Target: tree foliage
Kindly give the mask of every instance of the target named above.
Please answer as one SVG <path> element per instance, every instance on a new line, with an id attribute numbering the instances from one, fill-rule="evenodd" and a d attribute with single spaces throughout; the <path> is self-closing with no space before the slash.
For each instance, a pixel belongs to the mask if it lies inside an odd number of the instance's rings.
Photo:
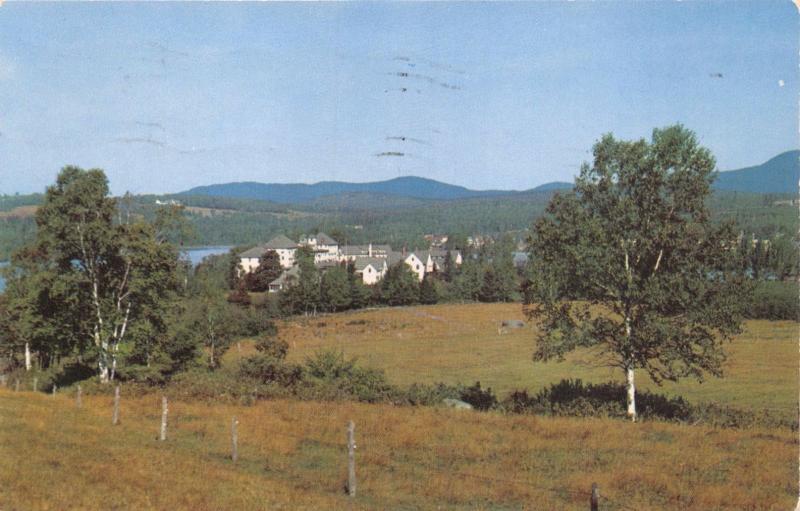
<path id="1" fill-rule="evenodd" d="M 33 342 L 45 359 L 70 353 L 78 353 L 95 360 L 101 381 L 113 380 L 122 344 L 128 341 L 148 344 L 150 336 L 159 335 L 166 330 L 165 314 L 177 288 L 177 251 L 173 246 L 158 239 L 153 225 L 129 216 L 118 215 L 117 202 L 109 196 L 108 184 L 104 171 L 98 169 L 86 170 L 68 165 L 59 173 L 55 185 L 48 188 L 42 205 L 36 213 L 36 240 L 16 253 L 9 271 L 9 306 L 15 318 L 19 336 Z"/>
<path id="2" fill-rule="evenodd" d="M 737 264 L 736 236 L 730 224 L 713 224 L 705 203 L 714 174 L 714 159 L 708 150 L 699 146 L 693 133 L 680 126 L 654 130 L 652 141 L 620 141 L 607 134 L 594 147 L 594 163 L 583 165 L 573 193 L 554 196 L 545 215 L 535 223 L 529 243 L 532 276 L 526 287 L 527 313 L 540 327 L 534 360 L 562 359 L 566 353 L 580 347 L 592 350 L 602 363 L 622 368 L 628 377 L 630 414 L 635 418 L 633 370 L 641 367 L 657 382 L 688 376 L 701 378 L 705 372 L 720 376 L 724 359 L 723 342 L 739 331 L 742 299 L 747 290 Z"/>

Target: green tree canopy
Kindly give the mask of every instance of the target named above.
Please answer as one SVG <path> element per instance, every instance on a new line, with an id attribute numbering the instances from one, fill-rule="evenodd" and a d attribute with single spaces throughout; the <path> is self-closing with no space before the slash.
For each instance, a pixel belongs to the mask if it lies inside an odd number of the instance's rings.
<path id="1" fill-rule="evenodd" d="M 389 267 L 386 274 L 381 281 L 381 295 L 386 304 L 394 306 L 416 304 L 419 298 L 419 281 L 416 275 L 407 264 L 401 261 Z"/>
<path id="2" fill-rule="evenodd" d="M 634 369 L 644 369 L 657 382 L 688 376 L 721 375 L 724 353 L 721 343 L 739 331 L 741 307 L 747 301 L 734 231 L 730 225 L 712 224 L 705 203 L 714 174 L 715 161 L 708 150 L 699 146 L 693 133 L 680 126 L 654 130 L 652 141 L 620 141 L 607 134 L 594 147 L 594 164 L 583 164 L 573 192 L 554 196 L 545 215 L 535 223 L 529 242 L 532 272 L 526 291 L 527 312 L 540 328 L 534 360 L 562 359 L 567 352 L 583 347 L 596 354 L 601 363 L 619 367 L 625 372 L 628 385 L 628 414 L 636 420 Z"/>
<path id="3" fill-rule="evenodd" d="M 114 378 L 121 346 L 125 342 L 148 342 L 142 336 L 159 335 L 166 330 L 165 315 L 177 287 L 177 251 L 171 244 L 157 240 L 154 226 L 129 215 L 117 215 L 117 203 L 109 194 L 107 179 L 103 171 L 98 169 L 86 170 L 69 165 L 61 170 L 55 184 L 47 189 L 43 203 L 36 213 L 37 232 L 35 241 L 15 254 L 9 273 L 9 307 L 18 319 L 18 335 L 36 342 L 38 349 L 51 355 L 77 353 L 96 359 L 99 377 L 104 382 Z"/>

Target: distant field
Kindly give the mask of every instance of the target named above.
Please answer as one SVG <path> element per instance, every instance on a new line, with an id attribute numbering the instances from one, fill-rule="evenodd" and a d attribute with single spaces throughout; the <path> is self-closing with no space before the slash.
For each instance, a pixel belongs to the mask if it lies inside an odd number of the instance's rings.
<path id="1" fill-rule="evenodd" d="M 534 330 L 530 327 L 498 333 L 501 319 L 525 319 L 519 304 L 444 305 L 383 309 L 295 319 L 279 323 L 279 335 L 290 343 L 289 359 L 299 361 L 319 348 L 340 347 L 347 355 L 355 355 L 365 365 L 384 369 L 392 382 L 400 384 L 419 382 L 473 383 L 477 380 L 501 394 L 517 389 L 536 390 L 565 378 L 580 378 L 589 382 L 622 381 L 622 374 L 617 370 L 594 367 L 584 353 L 574 353 L 563 363 L 533 363 L 531 359 L 534 343 Z M 673 395 L 680 395 L 692 402 L 715 402 L 756 409 L 772 409 L 795 417 L 798 398 L 798 335 L 800 331 L 798 323 L 786 321 L 747 321 L 744 333 L 727 346 L 729 358 L 725 366 L 726 377 L 721 379 L 711 377 L 702 384 L 688 379 L 658 387 L 642 373 L 638 373 L 639 387 Z M 240 356 L 234 348 L 227 357 Z M 250 348 L 246 345 L 241 353 L 246 354 Z"/>
<path id="2" fill-rule="evenodd" d="M 111 397 L 84 397 L 82 410 L 75 409 L 74 394 L 55 396 L 0 388 L 0 509 L 15 510 L 380 510 L 587 510 L 591 482 L 600 484 L 602 511 L 640 510 L 784 510 L 793 508 L 797 493 L 797 436 L 789 431 L 730 430 L 652 422 L 636 424 L 615 420 L 531 417 L 428 408 L 411 408 L 376 405 L 271 401 L 248 407 L 171 401 L 168 441 L 156 441 L 160 414 L 160 396 L 128 397 L 124 386 L 120 426 L 111 426 Z M 358 495 L 354 502 L 343 494 L 346 476 L 345 425 L 349 419 L 356 423 Z M 230 462 L 230 426 L 233 415 L 239 418 L 239 463 Z"/>

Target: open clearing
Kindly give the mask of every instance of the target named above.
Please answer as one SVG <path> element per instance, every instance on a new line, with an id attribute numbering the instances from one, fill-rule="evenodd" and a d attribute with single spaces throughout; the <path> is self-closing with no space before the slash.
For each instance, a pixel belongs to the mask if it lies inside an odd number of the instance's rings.
<path id="1" fill-rule="evenodd" d="M 448 304 L 442 305 L 370 310 L 293 319 L 279 324 L 279 336 L 290 343 L 289 360 L 300 361 L 320 348 L 338 347 L 367 366 L 384 369 L 392 383 L 437 382 L 472 384 L 477 381 L 503 395 L 512 390 L 525 388 L 534 391 L 565 378 L 579 378 L 588 382 L 624 381 L 620 370 L 594 367 L 586 353 L 572 353 L 564 363 L 532 363 L 535 331 L 530 327 L 498 333 L 501 319 L 525 319 L 520 304 Z M 687 379 L 657 387 L 641 371 L 637 372 L 639 388 L 672 395 L 680 395 L 692 402 L 713 402 L 757 410 L 766 409 L 792 417 L 796 416 L 798 397 L 798 333 L 798 323 L 787 321 L 759 321 L 746 321 L 744 332 L 725 347 L 730 355 L 725 365 L 725 378 L 710 377 L 703 383 Z M 240 356 L 235 348 L 229 352 L 228 358 Z M 252 347 L 244 345 L 242 354 L 246 355 Z"/>
<path id="2" fill-rule="evenodd" d="M 156 441 L 160 414 L 160 395 L 128 398 L 123 387 L 122 424 L 111 426 L 111 397 L 85 395 L 82 409 L 76 409 L 74 396 L 0 390 L 0 510 L 93 509 L 179 510 L 322 509 L 402 510 L 421 509 L 526 509 L 586 511 L 592 481 L 600 484 L 602 510 L 783 510 L 793 508 L 797 493 L 797 436 L 787 430 L 730 430 L 652 422 L 633 424 L 617 420 L 530 417 L 429 408 L 405 408 L 380 405 L 270 401 L 246 407 L 204 403 L 170 402 L 170 424 L 167 442 Z M 358 494 L 353 502 L 343 493 L 346 474 L 345 425 L 349 419 L 356 423 Z M 233 415 L 239 418 L 239 462 L 231 463 L 229 429 Z"/>

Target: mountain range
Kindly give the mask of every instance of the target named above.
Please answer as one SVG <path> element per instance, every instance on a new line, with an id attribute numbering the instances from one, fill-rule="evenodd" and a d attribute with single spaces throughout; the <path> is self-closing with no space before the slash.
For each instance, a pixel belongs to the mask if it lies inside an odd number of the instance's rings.
<path id="1" fill-rule="evenodd" d="M 502 190 L 472 190 L 464 187 L 415 176 L 405 176 L 384 181 L 361 183 L 326 181 L 313 184 L 290 184 L 247 182 L 237 182 L 195 187 L 178 195 L 198 195 L 263 200 L 281 204 L 311 204 L 326 198 L 350 198 L 371 196 L 405 198 L 424 200 L 450 200 L 474 198 L 485 198 L 568 189 L 572 187 L 572 182 L 550 182 L 526 191 Z M 797 194 L 800 177 L 800 151 L 794 150 L 780 154 L 760 165 L 734 170 L 719 172 L 712 187 L 717 190 L 762 193 Z"/>

